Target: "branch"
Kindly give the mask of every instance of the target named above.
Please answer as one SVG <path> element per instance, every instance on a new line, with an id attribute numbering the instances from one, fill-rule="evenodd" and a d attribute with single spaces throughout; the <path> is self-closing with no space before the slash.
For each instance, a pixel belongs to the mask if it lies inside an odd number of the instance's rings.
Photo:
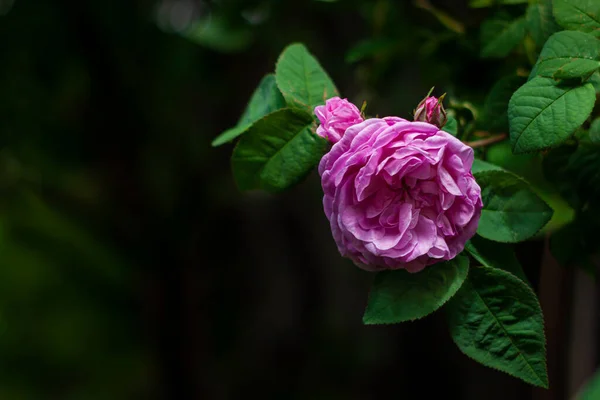
<path id="1" fill-rule="evenodd" d="M 502 133 L 495 136 L 492 136 L 485 139 L 477 140 L 469 142 L 465 142 L 465 144 L 473 148 L 482 147 L 495 143 L 499 142 L 507 138 L 507 134 L 506 133 Z"/>

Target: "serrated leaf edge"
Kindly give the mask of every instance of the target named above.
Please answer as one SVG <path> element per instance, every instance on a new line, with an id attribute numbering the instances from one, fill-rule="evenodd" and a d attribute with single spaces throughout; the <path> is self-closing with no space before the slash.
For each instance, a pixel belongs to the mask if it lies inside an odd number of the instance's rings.
<path id="1" fill-rule="evenodd" d="M 214 138 L 211 142 L 211 147 L 219 147 L 228 143 L 230 143 L 237 139 L 250 129 L 257 122 L 273 113 L 281 110 L 287 108 L 285 107 L 273 111 L 264 115 L 260 118 L 251 123 L 241 124 L 239 120 L 235 126 L 227 129 Z M 246 129 L 241 132 L 236 136 L 224 142 L 216 144 L 214 143 L 221 137 L 226 133 L 234 129 L 245 126 L 243 125 L 248 125 Z M 275 81 L 277 88 L 281 95 L 281 91 L 277 85 L 275 73 L 271 72 L 263 76 L 251 96 L 246 107 L 242 113 L 242 115 L 245 113 L 256 91 L 260 85 L 267 77 L 272 76 Z"/>
<path id="2" fill-rule="evenodd" d="M 284 49 L 278 57 L 275 67 L 275 79 L 277 87 L 284 97 L 289 108 L 298 109 L 303 111 L 307 111 L 312 114 L 313 108 L 311 105 L 303 103 L 298 101 L 294 104 L 290 104 L 285 97 L 284 92 L 281 87 L 279 75 L 277 72 L 279 68 L 281 62 L 286 53 L 291 47 L 296 46 L 300 46 L 307 54 L 313 58 L 320 67 L 323 72 L 332 84 L 334 88 L 334 93 L 328 96 L 328 94 L 324 92 L 323 97 L 323 103 L 327 99 L 339 95 L 339 91 L 330 76 L 318 60 L 308 49 L 303 43 L 299 42 L 294 42 L 285 47 Z"/>
<path id="3" fill-rule="evenodd" d="M 516 150 L 517 143 L 524 133 L 521 133 L 515 141 L 514 144 L 511 143 L 513 154 L 519 155 L 520 154 L 526 154 L 535 153 L 549 149 L 558 147 L 566 141 L 571 138 L 576 131 L 579 127 L 577 127 L 567 136 L 563 139 L 553 144 L 554 145 L 528 150 Z M 579 86 L 570 87 L 569 90 L 562 94 L 549 105 L 543 108 L 538 115 L 540 114 L 553 104 L 553 103 L 564 96 L 572 90 L 589 85 L 593 88 L 590 82 L 586 82 Z M 510 115 L 510 104 L 516 92 L 515 92 L 509 101 L 509 125 L 511 120 Z M 525 131 L 533 121 L 536 118 L 533 118 L 522 131 Z M 594 97 L 595 95 L 595 89 L 594 91 Z M 551 78 L 545 78 L 548 79 L 553 79 Z"/>
<path id="4" fill-rule="evenodd" d="M 392 325 L 409 322 L 413 322 L 424 318 L 430 315 L 443 308 L 443 306 L 447 304 L 449 300 L 451 300 L 462 287 L 466 281 L 467 281 L 470 269 L 470 262 L 467 256 L 461 252 L 454 258 L 450 260 L 445 260 L 446 262 L 451 261 L 459 257 L 463 257 L 466 258 L 467 268 L 467 272 L 460 286 L 455 290 L 453 294 L 440 304 L 437 308 L 426 314 L 415 318 L 390 322 L 365 322 L 365 315 L 368 305 L 369 300 L 371 295 L 372 286 L 367 297 L 367 305 L 364 312 L 363 311 L 362 323 L 369 326 L 384 325 Z M 435 267 L 435 264 L 431 265 L 425 268 Z"/>
<path id="5" fill-rule="evenodd" d="M 496 370 L 533 385 L 547 389 L 549 388 L 548 376 L 546 375 L 547 382 L 544 382 L 533 369 L 527 359 L 522 354 L 522 353 L 518 347 L 517 348 L 521 357 L 526 361 L 526 363 L 538 378 L 542 384 L 540 385 L 527 381 L 513 373 L 494 366 L 484 364 L 465 352 L 463 350 L 456 342 L 453 336 L 450 335 L 453 341 L 456 344 L 458 349 L 465 355 L 476 362 L 488 368 Z M 507 271 L 497 269 L 493 271 L 497 271 L 510 277 L 509 279 L 517 280 L 519 283 L 523 283 L 527 290 L 536 300 L 536 307 L 542 317 L 543 348 L 544 354 L 544 367 L 547 375 L 547 351 L 546 328 L 542 310 L 537 296 L 533 290 L 526 284 L 512 274 Z M 487 310 L 491 313 L 491 311 L 477 292 L 478 296 L 485 305 Z M 475 268 L 492 268 L 483 266 L 476 266 Z M 492 314 L 497 322 L 498 319 Z M 506 331 L 503 326 L 503 330 L 506 334 Z M 514 345 L 509 336 L 512 345 Z"/>
<path id="6" fill-rule="evenodd" d="M 286 107 L 274 111 L 266 115 L 260 119 L 254 122 L 244 133 L 251 129 L 255 124 L 264 119 L 276 113 L 287 111 L 290 111 L 296 114 L 307 118 L 307 124 L 305 128 L 310 126 L 311 133 L 315 134 L 316 129 L 316 125 L 314 120 L 310 114 L 306 113 L 306 111 L 298 108 Z M 237 187 L 240 191 L 244 191 L 259 190 L 259 189 L 266 190 L 262 187 L 259 180 L 259 185 L 251 188 L 240 188 L 240 187 L 234 175 L 234 181 Z M 232 155 L 230 158 L 230 167 L 233 171 L 233 162 L 234 158 L 233 155 L 238 147 L 240 143 L 239 139 L 233 148 Z M 268 190 L 266 191 L 273 192 L 279 192 L 272 190 Z M 312 119 L 310 123 L 308 123 L 308 118 Z M 323 140 L 326 140 L 318 136 L 316 137 Z M 261 172 L 262 170 L 265 168 L 261 168 Z M 288 144 L 286 143 L 284 147 Z"/>

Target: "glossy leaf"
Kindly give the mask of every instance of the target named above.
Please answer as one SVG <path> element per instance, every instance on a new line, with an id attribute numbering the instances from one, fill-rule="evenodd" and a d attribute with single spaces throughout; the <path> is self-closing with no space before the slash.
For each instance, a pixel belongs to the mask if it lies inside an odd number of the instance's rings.
<path id="1" fill-rule="evenodd" d="M 544 46 L 540 54 L 537 69 L 537 75 L 559 79 L 570 78 L 587 77 L 600 67 L 600 40 L 588 34 L 574 31 L 561 31 L 551 36 Z"/>
<path id="2" fill-rule="evenodd" d="M 553 0 L 554 8 L 554 14 L 557 21 L 564 29 L 574 30 L 589 33 L 600 38 L 600 2 L 597 0 Z"/>
<path id="3" fill-rule="evenodd" d="M 232 141 L 246 132 L 252 125 L 251 122 L 250 124 L 236 125 L 235 127 L 228 129 L 215 138 L 211 143 L 211 147 L 217 147 Z"/>
<path id="4" fill-rule="evenodd" d="M 578 127 L 582 125 L 592 111 L 596 98 L 593 86 L 590 83 L 575 87 L 558 85 L 552 78 L 536 77 L 526 83 L 514 93 L 510 100 L 508 109 L 510 132 L 510 138 L 513 149 L 516 154 L 535 151 L 557 146 L 573 134 Z"/>
<path id="5" fill-rule="evenodd" d="M 446 307 L 450 334 L 461 351 L 483 365 L 502 371 L 533 385 L 548 388 L 543 314 L 536 296 L 526 283 L 506 271 L 483 266 L 471 268 L 468 278 L 462 287 Z"/>
<path id="6" fill-rule="evenodd" d="M 484 205 L 479 222 L 477 233 L 485 238 L 500 242 L 514 243 L 526 240 L 535 235 L 552 217 L 552 209 L 531 190 L 528 183 L 515 175 L 504 171 L 487 171 L 476 173 L 475 177 L 482 190 L 482 200 Z"/>
<path id="7" fill-rule="evenodd" d="M 236 126 L 224 132 L 212 141 L 212 146 L 215 147 L 231 141 L 238 137 L 250 128 L 252 124 L 261 118 L 270 113 L 285 107 L 285 101 L 277 87 L 274 74 L 267 74 L 261 81 L 251 97 L 249 102 L 241 118 Z"/>
<path id="8" fill-rule="evenodd" d="M 592 74 L 592 75 L 588 80 L 587 82 L 592 84 L 597 94 L 600 94 L 600 72 L 598 71 Z"/>
<path id="9" fill-rule="evenodd" d="M 276 78 L 277 84 L 287 103 L 291 107 L 302 109 L 312 114 L 314 106 L 324 104 L 325 100 L 338 95 L 338 91 L 328 75 L 318 62 L 308 51 L 304 45 L 300 44 L 292 44 L 286 48 L 280 56 L 276 66 Z"/>
<path id="10" fill-rule="evenodd" d="M 371 291 L 367 307 L 363 319 L 364 324 L 390 324 L 419 319 L 434 312 L 450 299 L 459 289 L 467 276 L 469 267 L 468 258 L 460 255 L 452 260 L 432 265 L 417 273 L 410 273 L 404 270 L 386 271 L 377 273 Z"/>
<path id="11" fill-rule="evenodd" d="M 231 161 L 233 172 L 237 185 L 241 190 L 262 189 L 275 192 L 284 190 L 301 181 L 319 161 L 329 146 L 328 142 L 318 136 L 313 132 L 312 117 L 297 110 L 283 109 L 274 112 L 256 122 L 240 140 L 234 150 Z"/>
<path id="12" fill-rule="evenodd" d="M 566 64 L 559 69 L 554 73 L 553 78 L 558 79 L 568 79 L 582 77 L 587 77 L 600 68 L 600 61 L 595 61 L 579 59 Z"/>

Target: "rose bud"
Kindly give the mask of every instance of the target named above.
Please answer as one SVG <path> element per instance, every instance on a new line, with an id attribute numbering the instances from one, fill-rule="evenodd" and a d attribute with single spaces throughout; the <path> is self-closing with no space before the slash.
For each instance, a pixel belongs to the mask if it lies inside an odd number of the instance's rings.
<path id="1" fill-rule="evenodd" d="M 335 97 L 327 100 L 325 105 L 315 107 L 315 113 L 321 123 L 316 132 L 320 136 L 328 140 L 333 144 L 337 143 L 343 135 L 347 128 L 363 121 L 360 111 L 356 106 L 345 99 Z"/>
<path id="2" fill-rule="evenodd" d="M 417 107 L 414 113 L 414 121 L 419 121 L 428 122 L 441 128 L 447 123 L 447 113 L 442 104 L 445 94 L 439 98 L 439 99 L 433 96 L 429 96 L 422 100 Z"/>

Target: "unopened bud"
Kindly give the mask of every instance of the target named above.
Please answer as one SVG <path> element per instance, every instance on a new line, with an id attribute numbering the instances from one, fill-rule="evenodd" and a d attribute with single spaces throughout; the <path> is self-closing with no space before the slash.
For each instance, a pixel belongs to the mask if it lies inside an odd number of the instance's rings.
<path id="1" fill-rule="evenodd" d="M 437 98 L 433 96 L 428 96 L 421 101 L 414 112 L 414 121 L 421 121 L 430 123 L 440 128 L 441 128 L 447 123 L 447 113 L 442 104 L 445 94 Z"/>

